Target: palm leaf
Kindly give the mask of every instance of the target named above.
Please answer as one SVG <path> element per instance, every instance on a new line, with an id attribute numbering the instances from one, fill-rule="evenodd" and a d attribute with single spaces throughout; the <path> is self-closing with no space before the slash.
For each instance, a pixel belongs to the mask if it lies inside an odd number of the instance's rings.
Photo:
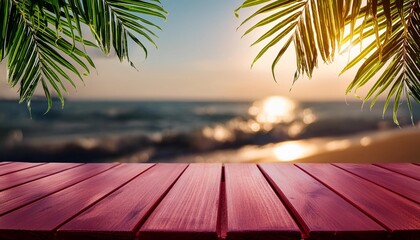
<path id="1" fill-rule="evenodd" d="M 0 61 L 3 60 L 6 55 L 6 44 L 8 28 L 7 21 L 8 21 L 11 8 L 11 2 L 7 0 L 0 0 L 0 21 L 1 19 L 0 26 Z"/>
<path id="2" fill-rule="evenodd" d="M 347 91 L 356 91 L 367 83 L 378 71 L 382 73 L 363 100 L 366 101 L 372 100 L 371 108 L 382 93 L 388 89 L 386 100 L 383 111 L 385 112 L 392 99 L 394 103 L 393 112 L 394 123 L 398 124 L 397 114 L 398 108 L 401 102 L 401 95 L 404 93 L 408 108 L 411 113 L 412 108 L 411 103 L 412 99 L 418 102 L 420 99 L 419 88 L 420 90 L 420 70 L 419 65 L 420 59 L 419 55 L 420 51 L 420 3 L 416 1 L 406 1 L 402 6 L 393 1 L 379 10 L 384 14 L 381 18 L 378 14 L 378 21 L 370 24 L 375 29 L 376 41 L 375 46 L 379 41 L 382 47 L 369 47 L 372 51 L 363 51 L 350 62 L 345 68 L 345 70 L 359 63 L 363 62 L 354 79 L 349 86 Z M 376 26 L 374 26 L 381 21 L 384 23 Z M 367 57 L 366 61 L 362 60 Z"/>
<path id="3" fill-rule="evenodd" d="M 274 0 L 270 1 L 246 1 L 237 11 L 244 8 L 262 5 L 257 11 L 243 21 L 242 25 L 265 14 L 270 14 L 256 23 L 247 30 L 244 35 L 248 34 L 258 28 L 264 26 L 269 26 L 274 22 L 280 20 L 280 22 L 273 26 L 268 31 L 255 41 L 253 45 L 262 41 L 270 37 L 274 38 L 269 43 L 265 45 L 257 55 L 253 62 L 254 63 L 265 54 L 268 49 L 274 47 L 278 48 L 278 57 L 285 50 L 284 46 L 289 46 L 289 41 L 286 41 L 282 46 L 277 46 L 284 38 L 291 37 L 295 49 L 295 53 L 297 58 L 295 80 L 299 75 L 304 74 L 311 76 L 313 71 L 317 66 L 318 56 L 325 62 L 331 61 L 338 46 L 339 41 L 343 32 L 342 28 L 345 22 L 345 18 L 342 13 L 348 7 L 347 2 L 339 1 L 317 1 L 313 0 L 303 1 Z M 279 58 L 277 57 L 273 63 L 272 71 L 275 78 L 275 68 L 278 62 Z"/>
<path id="4" fill-rule="evenodd" d="M 100 48 L 106 55 L 113 49 L 121 61 L 126 60 L 134 67 L 129 57 L 129 43 L 132 42 L 137 45 L 147 54 L 146 41 L 156 46 L 153 38 L 157 37 L 154 31 L 162 29 L 148 18 L 160 18 L 165 19 L 167 14 L 158 0 L 75 0 L 40 1 L 22 0 L 0 0 L 0 61 L 7 58 L 8 82 L 13 87 L 19 85 L 20 102 L 26 101 L 29 107 L 31 99 L 38 86 L 43 88 L 48 104 L 47 112 L 51 107 L 51 90 L 60 98 L 64 106 L 63 93 L 67 91 L 64 82 L 68 82 L 75 88 L 74 76 L 80 79 L 85 75 L 90 73 L 90 69 L 95 67 L 94 63 L 86 53 L 85 46 Z M 92 36 L 82 36 L 83 28 L 91 29 Z M 93 38 L 95 42 L 88 41 Z"/>
<path id="5" fill-rule="evenodd" d="M 108 54 L 111 48 L 111 44 L 121 62 L 125 59 L 132 64 L 129 58 L 128 41 L 131 40 L 141 47 L 147 58 L 147 49 L 143 43 L 139 40 L 138 36 L 142 37 L 157 47 L 152 37 L 157 37 L 152 28 L 161 29 L 157 25 L 139 16 L 150 16 L 165 19 L 167 13 L 163 8 L 158 1 L 151 1 L 117 0 L 106 0 L 102 1 L 94 0 L 85 0 L 80 6 L 79 11 L 81 11 L 85 21 L 89 26 L 96 40 L 98 45 L 104 53 Z"/>
<path id="6" fill-rule="evenodd" d="M 20 102 L 27 101 L 29 104 L 32 97 L 38 84 L 41 83 L 48 101 L 48 111 L 51 107 L 51 101 L 49 87 L 52 87 L 64 105 L 64 100 L 62 92 L 66 90 L 61 78 L 65 79 L 74 85 L 73 81 L 63 69 L 67 70 L 81 78 L 81 76 L 73 63 L 69 62 L 64 56 L 68 57 L 87 71 L 89 71 L 88 65 L 93 66 L 89 57 L 82 51 L 73 47 L 73 45 L 63 38 L 57 38 L 56 34 L 52 29 L 45 27 L 37 27 L 42 25 L 41 21 L 45 21 L 45 15 L 42 17 L 34 17 L 31 21 L 22 16 L 29 15 L 32 10 L 32 14 L 42 16 L 39 12 L 40 8 L 34 9 L 26 8 L 25 5 L 13 5 L 11 9 L 11 14 L 9 20 L 20 24 L 12 25 L 17 28 L 9 28 L 10 41 L 14 43 L 9 45 L 6 53 L 8 57 L 8 80 L 12 88 L 20 83 Z"/>
<path id="7" fill-rule="evenodd" d="M 346 51 L 357 44 L 369 43 L 359 54 L 349 62 L 342 72 L 360 66 L 355 77 L 348 87 L 347 92 L 355 91 L 364 86 L 379 74 L 379 78 L 364 98 L 364 101 L 372 100 L 372 107 L 381 94 L 388 90 L 384 112 L 393 98 L 394 104 L 393 110 L 394 122 L 398 124 L 397 113 L 402 97 L 404 94 L 411 114 L 411 99 L 420 102 L 420 66 L 420 3 L 415 0 L 404 1 L 400 0 L 370 0 L 366 1 L 358 0 L 351 1 L 333 0 L 303 0 L 299 1 L 279 0 L 247 0 L 235 12 L 236 16 L 241 9 L 252 7 L 257 10 L 244 20 L 240 26 L 247 24 L 253 21 L 257 23 L 247 29 L 244 36 L 258 28 L 268 27 L 268 31 L 258 38 L 253 45 L 271 38 L 261 49 L 252 63 L 253 64 L 270 49 L 277 49 L 278 53 L 271 67 L 274 79 L 277 65 L 284 53 L 293 42 L 296 58 L 296 70 L 294 82 L 302 74 L 311 77 L 320 57 L 326 64 L 332 62 L 338 49 L 346 45 Z M 348 29 L 348 34 L 344 35 L 345 29 Z"/>

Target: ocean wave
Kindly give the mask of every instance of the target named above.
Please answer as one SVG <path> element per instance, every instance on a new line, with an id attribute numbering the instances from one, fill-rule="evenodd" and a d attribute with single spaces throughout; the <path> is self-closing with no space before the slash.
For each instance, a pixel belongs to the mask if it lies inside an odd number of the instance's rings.
<path id="1" fill-rule="evenodd" d="M 281 97 L 273 97 L 250 103 L 182 103 L 174 104 L 168 103 L 130 104 L 104 104 L 102 109 L 93 111 L 95 105 L 88 105 L 83 109 L 71 107 L 68 113 L 61 113 L 72 117 L 60 116 L 66 121 L 58 121 L 56 115 L 51 118 L 39 120 L 22 126 L 14 125 L 0 131 L 0 161 L 44 161 L 59 162 L 130 161 L 140 162 L 153 161 L 165 161 L 177 157 L 230 149 L 237 149 L 244 146 L 258 146 L 285 141 L 328 136 L 340 136 L 362 132 L 395 127 L 390 118 L 382 120 L 354 110 L 347 112 L 342 110 L 342 104 L 303 104 Z M 408 118 L 401 121 L 409 123 Z"/>

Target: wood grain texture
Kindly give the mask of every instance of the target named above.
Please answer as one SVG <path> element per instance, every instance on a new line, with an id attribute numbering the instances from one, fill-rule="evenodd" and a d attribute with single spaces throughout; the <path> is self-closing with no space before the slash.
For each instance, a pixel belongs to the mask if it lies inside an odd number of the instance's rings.
<path id="1" fill-rule="evenodd" d="M 1 201 L 0 208 L 0 216 L 6 213 L 30 203 L 75 184 L 116 166 L 116 164 L 105 163 L 107 164 L 100 163 L 102 164 L 88 164 L 62 172 L 28 183 L 4 191 L 0 191 L 0 197 Z"/>
<path id="2" fill-rule="evenodd" d="M 222 171 L 222 164 L 190 164 L 176 183 L 140 229 L 139 236 L 140 240 L 161 239 L 170 240 L 177 239 L 190 240 L 188 239 L 213 240 L 217 240 L 217 223 L 219 200 L 220 186 Z"/>
<path id="3" fill-rule="evenodd" d="M 386 230 L 346 201 L 319 182 L 292 164 L 260 164 L 261 169 L 272 183 L 276 191 L 278 191 L 287 204 L 293 211 L 309 234 L 309 237 L 316 239 L 367 239 L 385 239 L 387 234 Z"/>
<path id="4" fill-rule="evenodd" d="M 0 240 L 17 239 L 21 240 L 44 239 L 118 239 L 157 240 L 189 239 L 266 240 L 301 239 L 299 228 L 303 230 L 305 240 L 342 239 L 365 239 L 420 240 L 420 205 L 417 200 L 420 181 L 406 175 L 416 176 L 412 170 L 420 166 L 413 164 L 393 164 L 380 166 L 357 164 L 253 164 L 226 164 L 224 171 L 220 164 L 192 164 L 188 167 L 184 164 L 120 164 L 114 163 L 86 164 L 55 173 L 45 170 L 54 164 L 38 165 L 23 163 L 9 163 L 0 166 L 0 170 L 6 167 L 16 165 L 2 172 L 12 171 L 0 177 L 0 186 L 10 184 L 21 184 L 0 192 Z M 22 184 L 26 177 L 29 182 Z"/>
<path id="5" fill-rule="evenodd" d="M 403 196 L 416 202 L 420 205 L 420 181 L 414 179 L 391 171 L 386 169 L 377 167 L 369 164 L 333 164 L 352 173 L 379 185 L 387 189 Z"/>
<path id="6" fill-rule="evenodd" d="M 374 165 L 391 170 L 392 171 L 408 176 L 417 180 L 420 180 L 420 166 L 407 163 L 389 163 L 385 164 L 374 164 Z"/>
<path id="7" fill-rule="evenodd" d="M 329 164 L 296 164 L 301 168 L 331 188 L 371 217 L 375 219 L 389 230 L 395 238 L 411 239 L 420 236 L 420 223 L 419 219 L 420 213 L 420 205 L 398 195 L 341 169 Z"/>
<path id="8" fill-rule="evenodd" d="M 64 225 L 58 231 L 58 238 L 63 239 L 117 239 L 121 240 L 126 239 L 134 239 L 140 224 L 144 222 L 149 214 L 187 166 L 187 164 L 158 164 L 123 187 L 113 193 Z"/>
<path id="9" fill-rule="evenodd" d="M 123 164 L 75 185 L 41 199 L 33 203 L 0 217 L 0 239 L 53 239 L 55 231 L 58 227 L 98 201 L 114 190 L 131 180 L 153 165 L 151 164 Z"/>
<path id="10" fill-rule="evenodd" d="M 3 165 L 5 166 L 0 166 L 0 176 L 12 173 L 39 166 L 44 164 L 46 163 L 36 163 L 18 162 L 14 162 L 14 163 Z"/>
<path id="11" fill-rule="evenodd" d="M 301 239 L 301 234 L 298 227 L 276 194 L 255 164 L 225 164 L 225 170 L 227 213 L 227 240 L 251 239 L 266 240 L 297 239 Z"/>
<path id="12" fill-rule="evenodd" d="M 75 164 L 77 163 L 49 163 L 47 164 L 38 166 L 38 167 L 26 169 L 27 170 L 11 173 L 6 175 L 0 176 L 0 191 L 16 186 L 33 181 L 34 180 L 38 179 L 72 168 L 82 165 L 81 163 Z"/>

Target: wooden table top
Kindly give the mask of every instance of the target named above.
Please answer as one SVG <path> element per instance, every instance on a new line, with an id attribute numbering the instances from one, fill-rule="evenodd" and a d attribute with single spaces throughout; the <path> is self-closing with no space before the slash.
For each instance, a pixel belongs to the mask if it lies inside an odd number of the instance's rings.
<path id="1" fill-rule="evenodd" d="M 73 163 L 34 163 L 0 162 L 0 240 L 17 239 L 91 239 L 188 240 L 192 239 L 207 240 L 226 239 L 231 240 L 332 239 L 420 239 L 420 165 L 412 163 L 370 164 L 289 164 L 275 163 L 253 164 L 175 164 L 161 163 L 157 164 L 91 163 L 87 164 Z"/>

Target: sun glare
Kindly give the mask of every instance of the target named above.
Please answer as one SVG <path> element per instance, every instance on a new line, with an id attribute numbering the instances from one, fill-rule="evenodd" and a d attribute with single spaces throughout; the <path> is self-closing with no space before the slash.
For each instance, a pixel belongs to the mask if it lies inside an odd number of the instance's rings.
<path id="1" fill-rule="evenodd" d="M 277 96 L 273 96 L 260 101 L 255 102 L 249 110 L 249 114 L 253 115 L 259 123 L 268 123 L 275 124 L 273 123 L 291 122 L 295 117 L 295 111 L 297 107 L 297 104 L 291 100 L 283 97 Z"/>
<path id="2" fill-rule="evenodd" d="M 350 60 L 348 58 L 352 59 L 360 54 L 363 48 L 363 45 L 357 44 L 353 44 L 351 45 L 348 43 L 341 47 L 342 50 L 341 53 L 342 58 L 343 57 L 348 59 L 346 60 Z"/>

